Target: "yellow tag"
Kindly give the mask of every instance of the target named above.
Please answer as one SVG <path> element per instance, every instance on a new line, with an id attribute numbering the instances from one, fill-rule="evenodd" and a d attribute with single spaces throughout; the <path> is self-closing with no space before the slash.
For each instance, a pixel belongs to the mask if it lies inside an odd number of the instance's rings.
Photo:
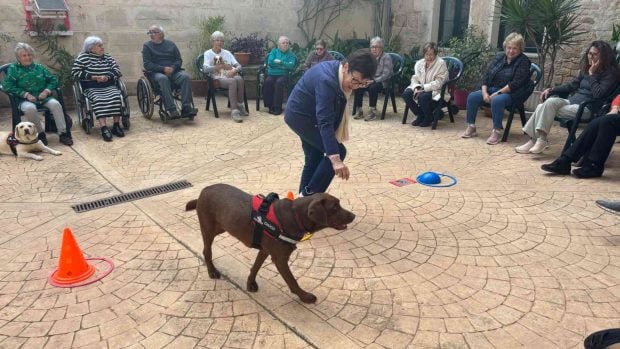
<path id="1" fill-rule="evenodd" d="M 300 241 L 305 241 L 310 239 L 314 234 L 314 233 L 307 232 L 307 234 L 306 232 Z"/>

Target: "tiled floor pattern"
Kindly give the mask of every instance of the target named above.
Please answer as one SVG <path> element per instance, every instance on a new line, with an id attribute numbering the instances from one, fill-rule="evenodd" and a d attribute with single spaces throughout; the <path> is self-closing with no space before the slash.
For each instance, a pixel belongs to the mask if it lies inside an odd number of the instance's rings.
<path id="1" fill-rule="evenodd" d="M 50 145 L 65 153 L 57 158 L 45 153 L 43 162 L 0 156 L 0 166 L 5 174 L 0 184 L 0 348 L 193 348 L 308 348 L 581 348 L 584 336 L 593 331 L 620 325 L 620 216 L 603 211 L 593 203 L 597 198 L 620 198 L 620 160 L 615 149 L 603 178 L 591 180 L 545 175 L 538 167 L 558 155 L 567 131 L 556 126 L 551 133 L 552 148 L 544 155 L 517 155 L 512 148 L 524 141 L 516 124 L 508 143 L 492 146 L 484 144 L 491 122 L 480 116 L 478 138 L 465 140 L 458 137 L 464 128 L 463 111 L 457 115 L 455 125 L 443 120 L 435 131 L 400 124 L 400 115 L 389 114 L 384 121 L 353 121 L 352 138 L 347 144 L 351 179 L 346 182 L 336 179 L 329 190 L 359 217 L 344 233 L 326 229 L 298 246 L 290 262 L 301 286 L 317 295 L 317 304 L 307 306 L 291 295 L 272 263 L 266 264 L 259 274 L 259 293 L 245 293 L 245 280 L 256 253 L 224 233 L 216 239 L 215 262 L 226 278 L 211 281 L 201 260 L 202 244 L 195 212 L 183 212 L 186 201 L 196 198 L 203 186 L 223 181 L 253 193 L 295 191 L 302 162 L 301 144 L 279 117 L 255 111 L 241 124 L 234 123 L 225 109 L 218 120 L 203 109 L 194 122 L 179 121 L 167 124 L 142 118 L 134 105 L 131 128 L 126 137 L 105 144 L 95 128 L 90 136 L 75 128 L 73 148 L 61 146 L 52 135 Z M 72 289 L 53 288 L 45 280 L 57 264 L 61 235 L 64 226 L 70 226 L 86 255 L 111 257 L 116 267 L 111 275 L 91 285 Z M 84 213 L 74 214 L 69 205 L 183 179 L 194 183 L 194 188 Z M 399 188 L 387 182 L 431 170 L 456 176 L 457 186 L 441 189 L 414 184 Z M 3 109 L 0 126 L 9 128 L 8 111 Z"/>

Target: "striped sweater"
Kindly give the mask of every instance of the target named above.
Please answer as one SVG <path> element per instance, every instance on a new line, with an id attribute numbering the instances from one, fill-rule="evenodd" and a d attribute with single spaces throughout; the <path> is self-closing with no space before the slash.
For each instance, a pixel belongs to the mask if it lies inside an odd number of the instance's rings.
<path id="1" fill-rule="evenodd" d="M 122 76 L 120 69 L 117 63 L 110 55 L 106 54 L 99 56 L 89 52 L 81 52 L 75 60 L 72 69 L 72 76 L 77 79 L 82 80 L 82 86 L 84 89 L 93 88 L 100 88 L 115 85 L 115 80 Z M 108 76 L 109 80 L 105 83 L 99 83 L 93 80 L 91 80 L 93 76 L 97 76 L 102 75 Z"/>

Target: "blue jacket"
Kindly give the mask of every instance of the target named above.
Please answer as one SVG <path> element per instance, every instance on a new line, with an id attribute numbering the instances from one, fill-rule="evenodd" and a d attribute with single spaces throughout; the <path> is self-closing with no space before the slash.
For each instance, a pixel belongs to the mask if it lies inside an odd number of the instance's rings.
<path id="1" fill-rule="evenodd" d="M 335 131 L 338 127 L 343 117 L 346 104 L 346 99 L 340 87 L 338 74 L 340 61 L 324 61 L 314 66 L 305 73 L 295 86 L 287 102 L 285 117 L 286 123 L 294 130 L 307 130 L 309 125 L 314 126 L 312 129 L 320 133 L 326 155 L 339 154 L 338 142 L 335 136 Z"/>

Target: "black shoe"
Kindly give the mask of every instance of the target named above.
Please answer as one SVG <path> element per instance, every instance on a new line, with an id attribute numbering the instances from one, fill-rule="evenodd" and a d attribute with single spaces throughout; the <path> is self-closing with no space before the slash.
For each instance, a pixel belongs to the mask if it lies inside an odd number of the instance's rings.
<path id="1" fill-rule="evenodd" d="M 274 115 L 278 115 L 282 114 L 282 109 L 276 109 L 274 108 L 270 114 Z"/>
<path id="2" fill-rule="evenodd" d="M 66 133 L 62 133 L 59 135 L 59 139 L 60 143 L 65 144 L 63 145 L 71 146 L 73 145 L 73 141 L 71 136 L 69 132 L 64 132 Z"/>
<path id="3" fill-rule="evenodd" d="M 120 124 L 115 122 L 112 128 L 112 134 L 118 137 L 123 137 L 125 136 L 124 132 L 120 126 Z"/>
<path id="4" fill-rule="evenodd" d="M 596 202 L 600 207 L 610 211 L 613 212 L 619 213 L 620 211 L 620 201 L 614 201 L 600 200 L 596 200 Z"/>
<path id="5" fill-rule="evenodd" d="M 179 112 L 175 109 L 176 110 L 167 111 L 167 112 L 169 116 L 169 118 L 175 119 L 173 118 L 179 118 L 180 116 Z"/>
<path id="6" fill-rule="evenodd" d="M 193 108 L 190 106 L 184 106 L 181 113 L 182 117 L 189 117 L 196 116 L 198 112 L 198 110 L 199 109 Z"/>
<path id="7" fill-rule="evenodd" d="M 419 124 L 419 127 L 428 127 L 432 125 L 432 121 L 424 120 Z"/>
<path id="8" fill-rule="evenodd" d="M 422 121 L 422 119 L 421 118 L 417 118 L 410 124 L 413 126 L 419 126 Z"/>
<path id="9" fill-rule="evenodd" d="M 569 175 L 571 170 L 571 164 L 570 160 L 565 159 L 561 157 L 548 164 L 543 164 L 541 167 L 542 170 L 553 173 L 563 175 Z"/>
<path id="10" fill-rule="evenodd" d="M 572 174 L 579 178 L 592 178 L 601 177 L 603 173 L 604 169 L 601 167 L 597 166 L 593 164 L 589 164 L 577 169 L 573 170 Z"/>
<path id="11" fill-rule="evenodd" d="M 38 139 L 46 146 L 48 145 L 48 141 L 46 137 L 46 134 L 44 132 L 40 132 L 38 135 Z"/>
<path id="12" fill-rule="evenodd" d="M 102 136 L 105 142 L 111 142 L 113 138 L 112 134 L 107 126 L 103 126 L 101 129 Z"/>

